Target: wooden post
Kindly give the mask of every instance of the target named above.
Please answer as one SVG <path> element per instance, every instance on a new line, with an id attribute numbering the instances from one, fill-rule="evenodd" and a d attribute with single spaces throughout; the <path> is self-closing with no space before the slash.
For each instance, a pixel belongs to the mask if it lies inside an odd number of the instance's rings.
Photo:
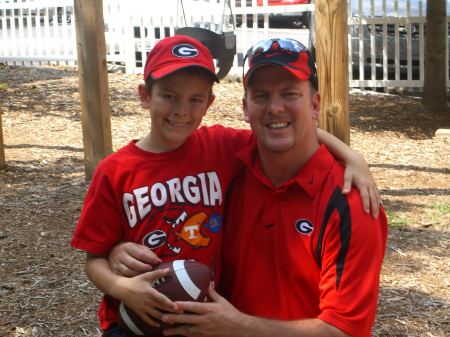
<path id="1" fill-rule="evenodd" d="M 423 102 L 425 107 L 429 112 L 437 114 L 444 118 L 450 119 L 450 112 L 447 108 L 447 90 L 446 85 L 448 74 L 446 71 L 447 49 L 447 4 L 446 0 L 427 1 L 426 18 L 425 50 L 424 55 L 425 59 L 424 90 Z"/>
<path id="2" fill-rule="evenodd" d="M 2 125 L 2 115 L 0 112 L 0 169 L 4 168 L 6 165 L 5 155 L 4 148 L 3 132 Z"/>
<path id="3" fill-rule="evenodd" d="M 108 89 L 108 80 L 106 58 L 106 51 L 104 31 L 103 8 L 102 0 L 75 0 L 74 4 L 76 23 L 78 73 L 80 92 L 81 110 L 86 180 L 90 180 L 93 172 L 99 161 L 112 151 L 109 93 Z"/>
<path id="4" fill-rule="evenodd" d="M 319 127 L 331 133 L 349 145 L 350 140 L 349 127 L 349 89 L 348 66 L 348 30 L 347 15 L 348 9 L 347 0 L 316 0 L 315 14 L 316 16 L 316 40 L 317 60 L 319 84 L 319 90 L 321 94 L 321 112 L 319 120 Z"/>

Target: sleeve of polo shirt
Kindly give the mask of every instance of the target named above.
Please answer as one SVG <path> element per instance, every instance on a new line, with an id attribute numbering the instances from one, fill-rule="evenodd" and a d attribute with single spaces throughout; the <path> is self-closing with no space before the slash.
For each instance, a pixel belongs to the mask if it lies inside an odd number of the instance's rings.
<path id="1" fill-rule="evenodd" d="M 364 212 L 359 193 L 355 188 L 348 197 L 340 196 L 341 206 L 333 211 L 326 226 L 324 233 L 322 248 L 320 292 L 320 306 L 321 312 L 318 318 L 353 336 L 366 337 L 371 337 L 371 330 L 375 317 L 377 305 L 380 272 L 385 250 L 387 235 L 387 223 L 385 214 L 382 209 L 376 220 Z"/>

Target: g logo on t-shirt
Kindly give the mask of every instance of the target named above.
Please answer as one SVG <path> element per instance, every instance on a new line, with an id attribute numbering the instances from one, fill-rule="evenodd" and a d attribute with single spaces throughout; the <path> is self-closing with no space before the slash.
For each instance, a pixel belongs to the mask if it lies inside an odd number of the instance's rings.
<path id="1" fill-rule="evenodd" d="M 198 55 L 198 50 L 194 47 L 188 44 L 180 44 L 175 46 L 174 46 L 172 50 L 172 54 L 177 57 L 186 58 L 194 57 Z"/>
<path id="2" fill-rule="evenodd" d="M 166 242 L 167 238 L 167 234 L 164 232 L 160 230 L 155 230 L 145 236 L 143 240 L 143 244 L 148 247 L 152 249 L 153 249 L 157 248 L 161 246 Z"/>

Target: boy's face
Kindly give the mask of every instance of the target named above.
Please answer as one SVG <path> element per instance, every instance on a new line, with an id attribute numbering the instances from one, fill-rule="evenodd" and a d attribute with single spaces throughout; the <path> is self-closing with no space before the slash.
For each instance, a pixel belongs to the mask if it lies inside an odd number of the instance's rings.
<path id="1" fill-rule="evenodd" d="M 177 71 L 155 82 L 152 87 L 151 94 L 144 85 L 140 86 L 139 90 L 142 106 L 150 109 L 151 121 L 151 130 L 149 136 L 150 147 L 153 152 L 165 152 L 173 150 L 182 145 L 186 140 L 200 125 L 203 117 L 215 98 L 212 94 L 212 79 L 206 74 L 195 69 Z"/>

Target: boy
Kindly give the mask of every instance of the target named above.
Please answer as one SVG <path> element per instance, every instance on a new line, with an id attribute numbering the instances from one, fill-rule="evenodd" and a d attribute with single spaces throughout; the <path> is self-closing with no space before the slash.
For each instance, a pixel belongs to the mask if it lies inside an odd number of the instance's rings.
<path id="1" fill-rule="evenodd" d="M 115 325 L 120 301 L 139 314 L 149 324 L 157 326 L 161 315 L 160 310 L 178 312 L 177 305 L 151 287 L 151 282 L 165 275 L 167 270 L 144 273 L 132 278 L 125 278 L 112 272 L 107 260 L 111 248 L 120 241 L 140 243 L 151 249 L 155 254 L 151 264 L 180 259 L 194 259 L 209 266 L 212 272 L 212 280 L 217 281 L 219 276 L 219 256 L 224 198 L 227 189 L 241 165 L 233 155 L 236 151 L 254 140 L 251 131 L 226 128 L 219 125 L 199 128 L 202 118 L 214 100 L 212 86 L 217 80 L 212 57 L 207 48 L 195 39 L 184 36 L 173 36 L 160 41 L 149 53 L 144 72 L 145 85 L 139 85 L 139 95 L 143 107 L 149 109 L 152 127 L 149 133 L 141 140 L 133 141 L 101 162 L 96 170 L 84 203 L 80 219 L 71 242 L 72 246 L 87 252 L 86 271 L 89 278 L 105 294 L 99 309 L 99 316 L 104 336 L 127 336 Z"/>

